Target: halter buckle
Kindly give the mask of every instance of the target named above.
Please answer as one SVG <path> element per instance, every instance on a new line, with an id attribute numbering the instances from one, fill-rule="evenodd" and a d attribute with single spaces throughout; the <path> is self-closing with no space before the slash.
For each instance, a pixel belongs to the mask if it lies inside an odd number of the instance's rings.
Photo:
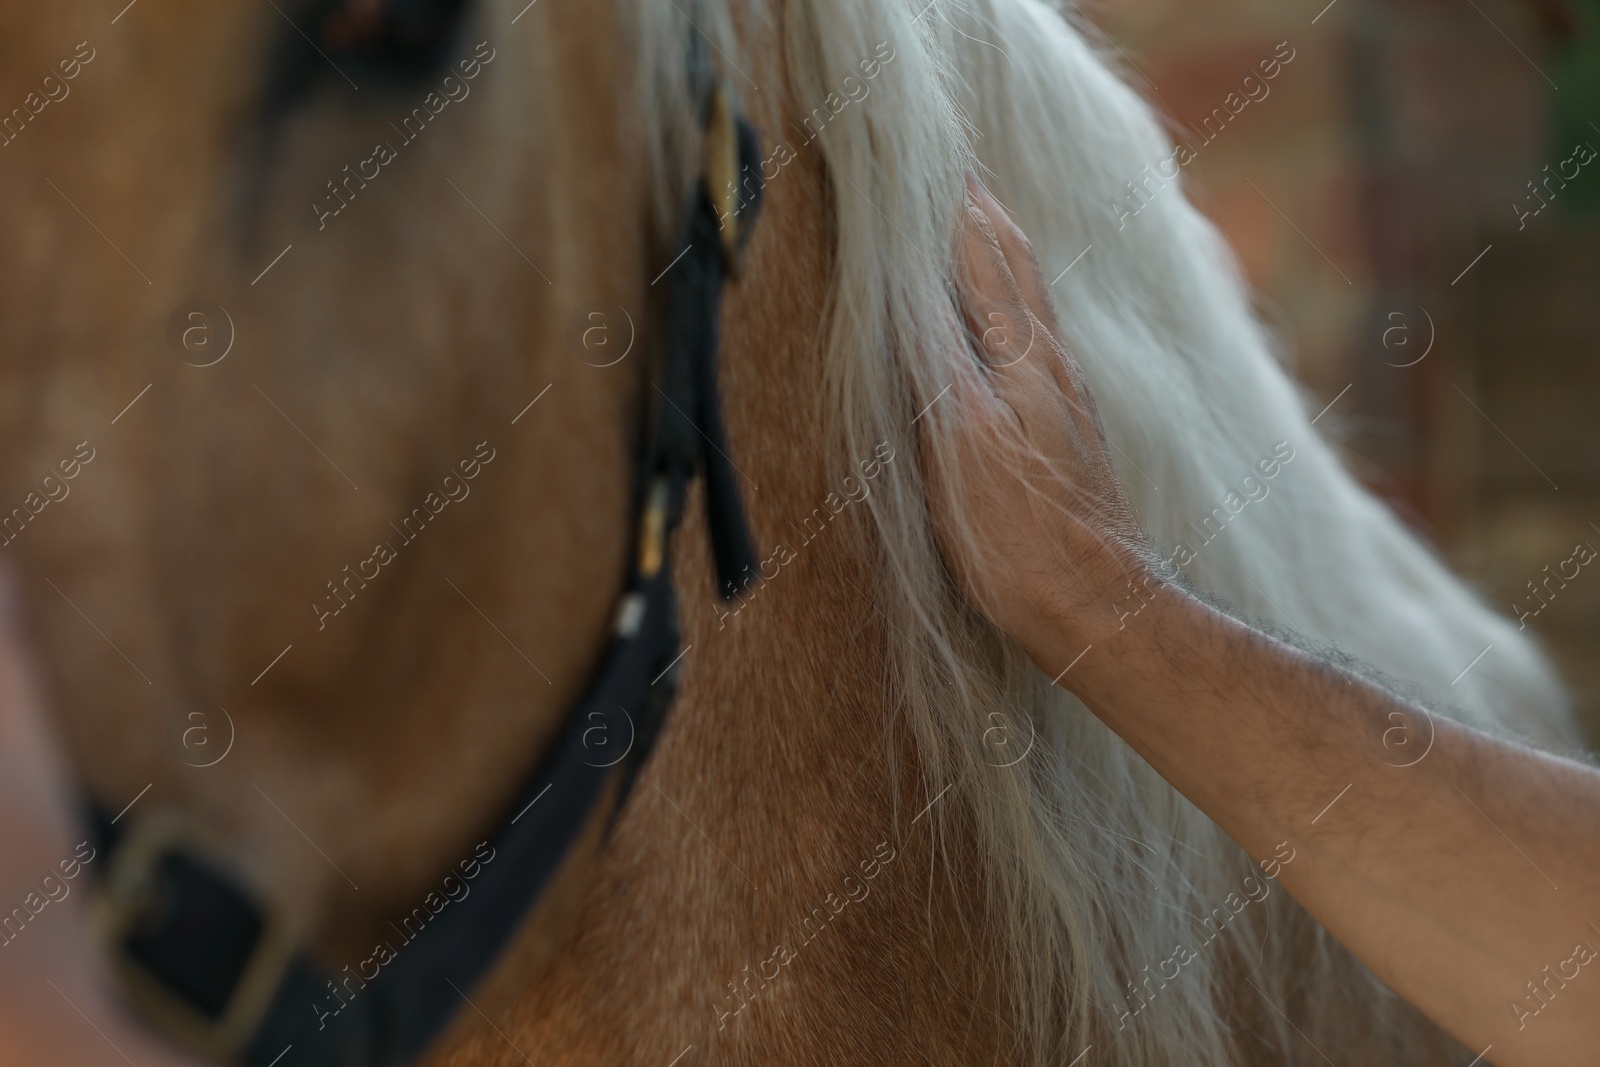
<path id="1" fill-rule="evenodd" d="M 739 191 L 740 149 L 737 118 L 731 89 L 724 81 L 712 91 L 704 139 L 703 179 L 707 193 L 718 220 L 722 254 L 730 272 L 737 276 L 742 252 L 741 213 L 742 204 Z"/>
<path id="2" fill-rule="evenodd" d="M 664 565 L 668 548 L 671 502 L 671 483 L 665 475 L 659 474 L 652 479 L 640 520 L 637 568 L 640 577 L 646 580 L 654 579 Z"/>
<path id="3" fill-rule="evenodd" d="M 96 908 L 95 924 L 114 973 L 133 1006 L 169 1036 L 205 1056 L 230 1061 L 240 1053 L 263 1018 L 291 962 L 294 949 L 280 915 L 256 894 L 219 849 L 193 825 L 175 815 L 157 812 L 137 822 L 110 855 L 108 876 Z"/>

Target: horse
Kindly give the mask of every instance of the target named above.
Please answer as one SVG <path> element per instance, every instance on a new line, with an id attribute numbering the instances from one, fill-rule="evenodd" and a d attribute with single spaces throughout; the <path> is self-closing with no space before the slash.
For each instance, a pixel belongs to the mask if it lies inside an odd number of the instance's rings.
<path id="1" fill-rule="evenodd" d="M 951 361 L 970 357 L 951 302 L 964 170 L 974 168 L 1030 235 L 1065 336 L 1097 398 L 1118 471 L 1152 540 L 1196 589 L 1471 723 L 1560 747 L 1577 737 L 1560 686 L 1534 643 L 1487 607 L 1344 468 L 1258 322 L 1225 241 L 1172 181 L 1151 182 L 1175 146 L 1078 14 L 1038 0 L 621 0 L 592 6 L 518 0 L 321 0 L 296 4 L 114 3 L 3 12 L 2 277 L 5 543 L 48 701 L 86 793 L 113 812 L 181 811 L 276 901 L 285 936 L 346 975 L 461 867 L 594 671 L 633 550 L 630 476 L 655 396 L 666 274 L 702 167 L 707 70 L 758 132 L 761 214 L 723 298 L 718 379 L 729 461 L 748 513 L 758 569 L 735 602 L 721 599 L 698 488 L 670 551 L 682 604 L 679 694 L 656 748 L 613 815 L 588 826 L 482 983 L 436 991 L 455 1011 L 430 1064 L 791 1062 L 1160 1064 L 1447 1062 L 1464 1051 L 1370 975 L 1271 882 L 1315 828 L 1270 858 L 1248 856 L 971 610 L 942 569 L 923 494 L 924 451 L 945 448 Z M 1426 754 L 1427 722 L 1404 722 L 1371 742 L 1398 772 Z"/>

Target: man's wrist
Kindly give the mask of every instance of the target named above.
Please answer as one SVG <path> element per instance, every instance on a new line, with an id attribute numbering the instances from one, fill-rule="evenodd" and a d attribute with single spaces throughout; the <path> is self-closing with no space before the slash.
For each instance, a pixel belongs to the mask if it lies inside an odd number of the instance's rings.
<path id="1" fill-rule="evenodd" d="M 1054 677 L 1087 648 L 1117 644 L 1120 652 L 1134 644 L 1123 637 L 1151 623 L 1151 608 L 1162 600 L 1190 596 L 1160 564 L 1132 548 L 1108 557 L 1095 571 L 1070 576 L 1042 594 L 1035 607 L 1036 622 L 1029 632 L 1016 635 L 1039 667 Z"/>
<path id="2" fill-rule="evenodd" d="M 1119 733 L 1136 729 L 1139 724 L 1121 721 L 1123 706 L 1150 709 L 1195 680 L 1204 670 L 1212 610 L 1171 577 L 1153 575 L 1135 581 L 1131 591 L 1124 587 L 1111 603 L 1085 612 L 1088 619 L 1065 631 L 1045 659 L 1035 655 L 1035 662 L 1059 685 L 1077 696 L 1099 717 Z"/>

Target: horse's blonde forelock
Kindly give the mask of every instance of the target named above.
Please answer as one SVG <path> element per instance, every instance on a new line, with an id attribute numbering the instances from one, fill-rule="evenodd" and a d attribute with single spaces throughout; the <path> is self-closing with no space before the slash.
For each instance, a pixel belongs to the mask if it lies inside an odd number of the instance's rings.
<path id="1" fill-rule="evenodd" d="M 1017 1062 L 1067 1062 L 1092 1043 L 1094 1064 L 1239 1063 L 1239 1018 L 1228 1002 L 1251 982 L 1272 1007 L 1253 1006 L 1251 1041 L 1288 1060 L 1298 1038 L 1277 1010 L 1338 1011 L 1381 1029 L 1392 998 L 1278 888 L 1230 922 L 1231 933 L 1208 943 L 1200 924 L 1257 865 L 1099 722 L 980 621 L 944 577 L 915 457 L 929 448 L 960 478 L 945 428 L 961 413 L 953 401 L 934 406 L 916 427 L 919 410 L 951 382 L 964 342 L 950 302 L 964 166 L 977 165 L 1033 241 L 1052 293 L 1063 334 L 1095 391 L 1121 477 L 1157 549 L 1169 553 L 1278 440 L 1296 450 L 1269 496 L 1201 549 L 1186 575 L 1202 591 L 1366 661 L 1479 726 L 1507 726 L 1550 744 L 1572 739 L 1562 694 L 1536 648 L 1471 594 L 1352 478 L 1310 425 L 1299 394 L 1273 358 L 1224 241 L 1175 187 L 1159 191 L 1131 221 L 1115 212 L 1126 183 L 1173 150 L 1155 115 L 1060 13 L 1038 0 L 798 0 L 778 6 L 792 94 L 821 105 L 882 41 L 895 50 L 864 103 L 841 108 L 817 138 L 832 188 L 834 263 L 825 391 L 841 470 L 887 439 L 906 460 L 870 494 L 867 552 L 882 561 L 880 598 L 897 631 L 889 699 L 918 745 L 928 797 L 951 785 L 980 843 L 994 929 L 985 933 L 1009 970 Z M 769 17 L 759 0 L 664 5 L 623 0 L 624 20 L 638 35 L 640 92 L 663 197 L 657 211 L 670 220 L 694 176 L 695 109 L 682 61 L 684 39 L 702 32 L 722 57 L 736 56 L 735 22 Z M 1037 737 L 1027 758 L 1007 768 L 984 736 L 994 721 Z M 1197 953 L 1144 1007 L 1134 991 L 1181 943 Z M 1452 679 L 1487 644 L 1495 650 L 1464 679 Z"/>

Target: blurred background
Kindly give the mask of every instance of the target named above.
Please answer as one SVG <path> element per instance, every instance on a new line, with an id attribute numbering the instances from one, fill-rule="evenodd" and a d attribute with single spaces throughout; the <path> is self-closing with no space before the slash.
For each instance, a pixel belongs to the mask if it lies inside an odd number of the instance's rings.
<path id="1" fill-rule="evenodd" d="M 1317 426 L 1342 441 L 1355 469 L 1502 611 L 1524 618 L 1561 668 L 1593 738 L 1600 739 L 1600 563 L 1583 561 L 1600 547 L 1600 373 L 1593 356 L 1600 333 L 1600 0 L 1137 0 L 1098 0 L 1085 8 L 1146 97 L 1168 115 L 1172 135 L 1199 150 L 1185 170 L 1190 195 L 1230 238 L 1296 373 L 1327 411 Z M 1258 63 L 1293 50 L 1275 78 L 1263 83 Z"/>

